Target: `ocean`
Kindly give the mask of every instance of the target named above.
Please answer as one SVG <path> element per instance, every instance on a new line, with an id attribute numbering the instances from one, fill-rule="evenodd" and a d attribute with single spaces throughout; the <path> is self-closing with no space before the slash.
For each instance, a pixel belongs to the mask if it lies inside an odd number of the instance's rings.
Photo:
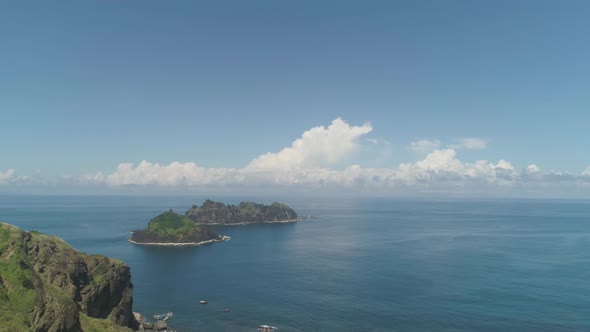
<path id="1" fill-rule="evenodd" d="M 59 236 L 81 251 L 118 258 L 130 265 L 134 286 L 134 310 L 149 316 L 170 311 L 175 314 L 168 324 L 180 332 L 205 331 L 255 331 L 259 324 L 274 325 L 286 331 L 590 331 L 590 202 L 557 200 L 432 200 L 348 198 L 342 199 L 296 197 L 278 199 L 294 208 L 301 215 L 314 215 L 317 219 L 289 224 L 269 224 L 215 227 L 218 233 L 232 237 L 230 241 L 191 248 L 169 248 L 137 246 L 127 242 L 131 230 L 144 228 L 151 217 L 171 208 L 180 213 L 210 197 L 194 196 L 5 196 L 0 196 L 0 220 L 23 228 Z M 271 204 L 273 198 L 247 197 L 210 198 L 230 203 L 247 200 Z M 207 305 L 198 304 L 201 299 L 209 301 Z"/>

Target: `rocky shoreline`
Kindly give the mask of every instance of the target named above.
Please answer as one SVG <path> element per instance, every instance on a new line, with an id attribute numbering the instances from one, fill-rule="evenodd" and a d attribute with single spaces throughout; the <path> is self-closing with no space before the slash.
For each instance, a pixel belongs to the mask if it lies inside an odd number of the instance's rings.
<path id="1" fill-rule="evenodd" d="M 197 225 L 209 225 L 220 226 L 218 225 L 227 226 L 247 225 L 254 224 L 265 224 L 286 223 L 294 223 L 294 222 L 307 220 L 309 219 L 302 218 L 298 218 L 296 219 L 283 220 L 275 221 L 258 221 L 250 222 L 228 223 L 197 223 Z"/>
<path id="2" fill-rule="evenodd" d="M 197 242 L 187 242 L 183 243 L 173 242 L 166 243 L 162 242 L 141 242 L 133 241 L 130 236 L 128 240 L 128 242 L 139 245 L 152 246 L 170 246 L 174 247 L 181 246 L 198 246 L 216 242 L 221 242 L 226 241 L 232 239 L 228 236 L 223 236 L 219 239 L 215 239 Z"/>

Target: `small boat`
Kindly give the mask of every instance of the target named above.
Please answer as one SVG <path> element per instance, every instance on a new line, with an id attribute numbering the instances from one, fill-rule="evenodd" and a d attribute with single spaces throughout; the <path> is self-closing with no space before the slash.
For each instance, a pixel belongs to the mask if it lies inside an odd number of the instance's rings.
<path id="1" fill-rule="evenodd" d="M 201 299 L 200 304 L 206 304 L 209 303 L 205 300 L 202 300 Z"/>
<path id="2" fill-rule="evenodd" d="M 270 332 L 276 330 L 278 330 L 278 327 L 266 325 L 261 325 L 257 327 L 257 330 L 263 332 Z"/>
<path id="3" fill-rule="evenodd" d="M 229 312 L 231 310 L 229 308 L 225 308 L 224 310 L 225 312 Z"/>

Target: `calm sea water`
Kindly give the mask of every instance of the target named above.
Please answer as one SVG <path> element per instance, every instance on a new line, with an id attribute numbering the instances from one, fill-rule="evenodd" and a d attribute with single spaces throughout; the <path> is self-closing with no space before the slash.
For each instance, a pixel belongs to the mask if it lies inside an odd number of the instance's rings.
<path id="1" fill-rule="evenodd" d="M 336 200 L 302 199 L 281 199 L 302 214 L 318 216 L 319 220 L 292 224 L 257 225 L 218 227 L 218 232 L 232 237 L 231 241 L 193 248 L 161 248 L 136 246 L 127 242 L 130 230 L 143 228 L 151 217 L 170 208 L 183 212 L 194 203 L 201 203 L 204 197 L 0 196 L 0 219 L 28 230 L 32 229 L 62 237 L 76 248 L 87 253 L 98 253 L 121 259 L 131 266 L 134 285 L 134 309 L 148 315 L 170 311 L 176 314 L 169 324 L 180 331 L 255 331 L 258 324 L 274 325 L 286 331 L 590 331 L 590 201 L 424 201 L 381 199 Z M 248 197 L 222 199 L 234 204 Z M 209 305 L 199 305 L 201 299 L 209 300 Z"/>

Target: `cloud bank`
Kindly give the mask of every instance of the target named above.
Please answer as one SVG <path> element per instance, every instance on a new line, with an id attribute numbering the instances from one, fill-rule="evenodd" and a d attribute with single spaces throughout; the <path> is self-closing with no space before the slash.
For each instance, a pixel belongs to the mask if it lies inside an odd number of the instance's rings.
<path id="1" fill-rule="evenodd" d="M 18 176 L 13 168 L 3 172 L 0 171 L 0 185 L 9 185 L 24 186 L 33 184 L 38 183 L 43 183 L 43 180 L 35 176 Z"/>
<path id="2" fill-rule="evenodd" d="M 59 184 L 81 187 L 102 187 L 116 189 L 144 187 L 186 190 L 221 188 L 292 188 L 304 190 L 325 190 L 391 194 L 400 194 L 417 192 L 437 192 L 484 193 L 492 191 L 544 191 L 558 187 L 563 189 L 580 188 L 590 190 L 590 167 L 579 174 L 543 171 L 534 163 L 520 170 L 506 160 L 493 161 L 481 160 L 466 162 L 458 159 L 458 152 L 464 149 L 484 149 L 488 142 L 478 138 L 467 138 L 459 139 L 444 147 L 439 140 L 421 140 L 410 143 L 407 148 L 425 156 L 418 161 L 380 168 L 364 167 L 358 164 L 341 165 L 365 147 L 364 143 L 379 141 L 366 136 L 374 130 L 369 122 L 356 127 L 337 117 L 330 125 L 314 127 L 306 131 L 289 146 L 277 152 L 269 152 L 257 157 L 242 168 L 206 168 L 192 162 L 173 162 L 167 165 L 145 161 L 138 164 L 122 163 L 111 173 L 100 172 L 79 176 L 67 176 L 59 178 Z M 26 177 L 16 177 L 14 169 L 0 174 L 0 184 L 24 181 Z"/>

